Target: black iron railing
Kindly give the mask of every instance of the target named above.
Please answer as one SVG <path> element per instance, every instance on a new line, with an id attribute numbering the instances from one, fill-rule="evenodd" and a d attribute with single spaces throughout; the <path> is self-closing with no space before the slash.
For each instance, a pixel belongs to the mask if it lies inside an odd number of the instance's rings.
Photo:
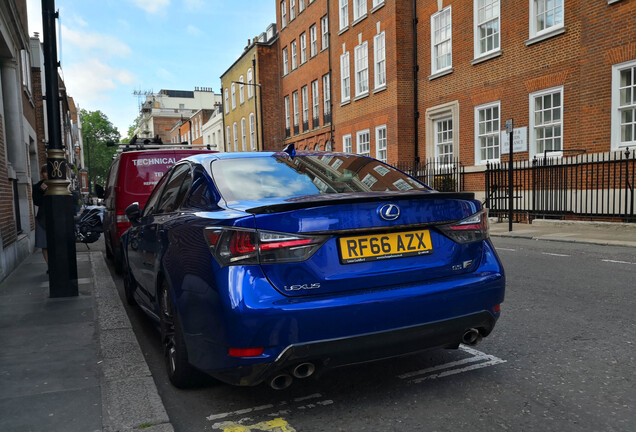
<path id="1" fill-rule="evenodd" d="M 434 159 L 430 159 L 424 162 L 402 162 L 397 164 L 397 168 L 416 178 L 436 190 L 443 192 L 458 192 L 464 190 L 464 168 L 458 159 L 452 158 L 444 162 Z"/>
<path id="2" fill-rule="evenodd" d="M 513 219 L 530 221 L 535 218 L 565 218 L 607 220 L 636 221 L 634 187 L 636 180 L 636 150 L 627 150 L 612 153 L 579 155 L 574 157 L 552 158 L 535 158 L 531 161 L 515 162 L 513 172 Z M 485 175 L 486 205 L 490 210 L 490 216 L 508 217 L 508 162 L 505 163 L 488 163 Z"/>

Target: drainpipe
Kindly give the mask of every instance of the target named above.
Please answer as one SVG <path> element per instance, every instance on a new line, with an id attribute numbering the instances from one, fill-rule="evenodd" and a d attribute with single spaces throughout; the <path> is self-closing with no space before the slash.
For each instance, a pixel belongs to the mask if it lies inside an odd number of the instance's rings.
<path id="1" fill-rule="evenodd" d="M 225 136 L 226 134 L 225 116 L 224 97 L 224 89 L 225 88 L 221 87 L 221 107 L 222 123 L 223 143 L 223 148 L 226 149 L 227 137 Z M 225 150 L 229 152 L 229 149 Z"/>
<path id="2" fill-rule="evenodd" d="M 418 75 L 419 69 L 417 51 L 418 42 L 417 39 L 417 26 L 418 22 L 417 15 L 417 0 L 413 0 L 412 4 L 413 6 L 413 58 L 414 66 L 413 64 L 414 86 L 413 94 L 414 104 L 414 140 L 415 162 L 418 165 L 420 161 L 419 152 L 419 121 L 420 115 L 419 111 L 418 90 Z"/>

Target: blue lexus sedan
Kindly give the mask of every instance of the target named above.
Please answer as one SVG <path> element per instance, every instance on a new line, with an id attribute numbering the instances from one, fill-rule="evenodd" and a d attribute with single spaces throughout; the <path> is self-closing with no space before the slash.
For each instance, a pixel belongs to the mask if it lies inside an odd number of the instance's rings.
<path id="1" fill-rule="evenodd" d="M 221 153 L 192 156 L 177 163 L 158 183 L 142 211 L 136 203 L 125 211 L 132 224 L 124 237 L 126 300 L 137 305 L 159 324 L 169 378 L 174 385 L 182 388 L 195 384 L 202 371 L 229 384 L 250 386 L 265 382 L 275 389 L 287 388 L 295 379 L 306 378 L 321 369 L 402 355 L 433 348 L 457 348 L 460 343 L 474 344 L 491 333 L 498 318 L 506 287 L 503 267 L 489 239 L 487 212 L 471 193 L 440 193 L 402 172 L 371 157 L 341 153 L 288 151 L 272 153 Z"/>

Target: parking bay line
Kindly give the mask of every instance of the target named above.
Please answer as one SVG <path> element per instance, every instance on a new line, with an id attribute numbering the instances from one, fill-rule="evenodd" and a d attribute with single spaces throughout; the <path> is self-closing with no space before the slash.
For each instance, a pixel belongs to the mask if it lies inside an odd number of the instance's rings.
<path id="1" fill-rule="evenodd" d="M 231 412 L 215 414 L 206 417 L 207 420 L 212 421 L 235 417 L 255 412 L 264 411 L 270 409 L 277 409 L 277 411 L 267 414 L 269 416 L 276 416 L 282 413 L 287 413 L 292 409 L 292 405 L 307 401 L 314 399 L 319 399 L 323 397 L 319 392 L 311 395 L 296 398 L 291 401 L 283 401 L 276 404 L 268 404 L 255 407 L 247 408 Z M 333 404 L 333 400 L 322 400 L 295 407 L 295 409 L 304 409 L 313 408 L 317 406 L 324 406 Z"/>
<path id="2" fill-rule="evenodd" d="M 465 346 L 460 346 L 459 349 L 472 355 L 473 356 L 460 360 L 451 362 L 428 368 L 399 375 L 398 378 L 408 380 L 412 383 L 417 384 L 427 380 L 435 379 L 453 375 L 503 363 L 507 361 L 499 358 Z M 433 373 L 438 371 L 443 371 L 439 373 Z"/>
<path id="3" fill-rule="evenodd" d="M 615 260 L 609 260 L 605 259 L 601 261 L 603 262 L 612 263 L 623 264 L 636 265 L 636 263 L 632 262 L 623 261 Z"/>

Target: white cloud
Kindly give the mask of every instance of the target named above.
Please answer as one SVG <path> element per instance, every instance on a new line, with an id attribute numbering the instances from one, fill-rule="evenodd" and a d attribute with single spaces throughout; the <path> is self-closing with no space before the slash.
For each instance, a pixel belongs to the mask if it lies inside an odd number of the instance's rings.
<path id="1" fill-rule="evenodd" d="M 170 5 L 170 0 L 132 0 L 133 3 L 140 8 L 151 14 L 155 14 L 160 12 L 164 12 L 166 8 Z"/>
<path id="2" fill-rule="evenodd" d="M 96 50 L 109 57 L 126 57 L 132 53 L 131 48 L 126 44 L 114 36 L 96 33 L 91 33 L 82 31 L 74 30 L 62 25 L 62 43 L 71 45 L 84 51 L 91 51 L 91 55 L 95 55 Z"/>
<path id="3" fill-rule="evenodd" d="M 197 27 L 192 25 L 188 25 L 187 28 L 187 33 L 193 36 L 199 36 L 203 34 L 203 32 L 198 28 Z"/>
<path id="4" fill-rule="evenodd" d="M 156 76 L 165 81 L 170 81 L 175 79 L 175 76 L 165 68 L 159 68 L 157 71 Z"/>
<path id="5" fill-rule="evenodd" d="M 190 10 L 202 9 L 205 5 L 204 1 L 202 0 L 184 0 L 187 9 Z"/>
<path id="6" fill-rule="evenodd" d="M 28 27 L 30 35 L 36 32 L 42 35 L 43 31 L 42 28 L 42 19 L 41 0 L 27 0 Z M 42 40 L 42 36 L 40 36 L 40 40 Z"/>
<path id="7" fill-rule="evenodd" d="M 136 78 L 129 70 L 114 68 L 96 59 L 92 59 L 81 63 L 76 63 L 65 69 L 64 74 L 69 93 L 76 101 L 79 101 L 85 105 L 104 101 L 110 99 L 109 93 L 115 90 L 121 85 L 130 85 Z"/>

